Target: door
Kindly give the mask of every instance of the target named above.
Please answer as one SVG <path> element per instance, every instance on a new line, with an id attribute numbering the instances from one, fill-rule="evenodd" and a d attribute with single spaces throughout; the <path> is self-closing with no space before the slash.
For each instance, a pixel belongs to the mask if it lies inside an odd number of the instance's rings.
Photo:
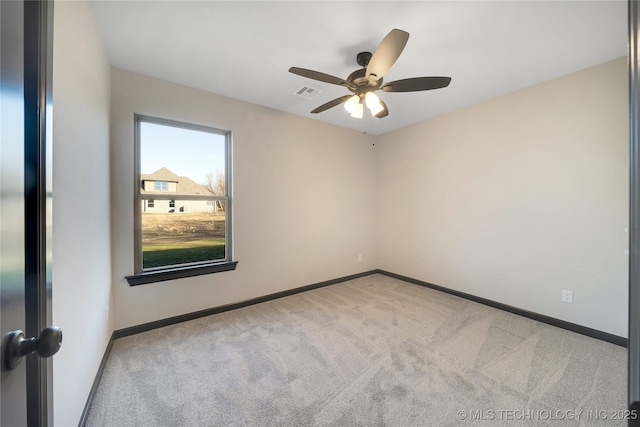
<path id="1" fill-rule="evenodd" d="M 52 9 L 53 4 L 45 1 L 0 1 L 0 335 L 2 339 L 0 349 L 0 425 L 9 427 L 53 425 L 51 407 L 51 361 L 37 356 L 49 356 L 60 348 L 61 332 L 54 328 L 45 329 L 50 320 L 51 279 L 50 275 L 51 197 L 51 182 L 50 105 Z"/>
<path id="2" fill-rule="evenodd" d="M 630 237 L 629 246 L 630 250 L 629 267 L 629 315 L 628 368 L 628 406 L 634 417 L 630 417 L 628 426 L 640 426 L 640 418 L 637 413 L 640 409 L 640 70 L 639 65 L 640 43 L 640 8 L 637 1 L 630 0 L 628 4 L 628 50 L 629 72 L 629 139 L 630 173 Z"/>

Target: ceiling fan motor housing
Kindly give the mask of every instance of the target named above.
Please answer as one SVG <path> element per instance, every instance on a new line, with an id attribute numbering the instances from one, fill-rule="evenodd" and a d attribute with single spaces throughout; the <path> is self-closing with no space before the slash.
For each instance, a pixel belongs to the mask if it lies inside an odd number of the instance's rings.
<path id="1" fill-rule="evenodd" d="M 372 81 L 366 77 L 366 66 L 363 68 L 359 69 L 351 73 L 347 78 L 347 82 L 352 83 L 355 87 L 347 87 L 355 94 L 361 95 L 366 92 L 371 91 L 378 90 L 381 86 L 383 82 L 383 78 L 379 78 L 377 81 Z M 364 54 L 372 55 L 368 52 L 363 52 L 357 55 L 360 60 L 360 56 Z"/>

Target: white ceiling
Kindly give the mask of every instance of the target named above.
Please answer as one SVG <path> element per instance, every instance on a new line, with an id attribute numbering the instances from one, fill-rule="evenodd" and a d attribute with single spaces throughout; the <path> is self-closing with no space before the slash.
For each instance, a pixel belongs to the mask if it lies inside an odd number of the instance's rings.
<path id="1" fill-rule="evenodd" d="M 627 47 L 627 1 L 424 1 L 420 2 L 340 1 L 257 1 L 93 1 L 92 5 L 111 66 L 171 81 L 294 114 L 377 135 L 525 87 L 623 56 Z M 328 101 L 349 93 L 346 88 L 304 78 L 287 72 L 291 66 L 311 69 L 344 78 L 359 67 L 354 59 L 359 51 L 372 51 L 393 27 L 409 31 L 410 38 L 401 57 L 384 77 L 385 81 L 432 75 L 453 77 L 449 88 L 417 93 L 378 93 L 388 106 L 391 115 L 382 119 L 372 118 L 366 111 L 364 119 L 354 119 L 340 106 L 318 114 L 309 114 L 311 110 Z M 305 84 L 322 91 L 315 99 L 306 99 L 293 94 Z"/>

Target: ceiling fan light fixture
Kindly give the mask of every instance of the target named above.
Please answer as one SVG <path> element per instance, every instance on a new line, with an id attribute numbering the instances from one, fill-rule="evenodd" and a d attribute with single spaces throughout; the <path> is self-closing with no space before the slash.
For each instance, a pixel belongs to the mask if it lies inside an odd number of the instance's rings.
<path id="1" fill-rule="evenodd" d="M 371 92 L 367 92 L 365 96 L 365 102 L 371 113 L 374 116 L 384 110 L 384 108 L 379 98 L 375 93 Z"/>
<path id="2" fill-rule="evenodd" d="M 360 99 L 358 95 L 353 95 L 352 97 L 348 99 L 344 105 L 344 107 L 349 113 L 353 113 L 356 109 L 358 104 L 360 103 Z"/>
<path id="3" fill-rule="evenodd" d="M 354 109 L 351 113 L 351 116 L 355 118 L 362 119 L 363 117 L 363 104 L 360 102 L 356 103 Z"/>

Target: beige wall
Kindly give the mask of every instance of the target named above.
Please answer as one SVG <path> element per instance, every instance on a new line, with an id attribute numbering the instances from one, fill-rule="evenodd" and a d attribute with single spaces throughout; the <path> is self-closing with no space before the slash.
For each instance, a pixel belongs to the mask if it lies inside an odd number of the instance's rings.
<path id="1" fill-rule="evenodd" d="M 109 91 L 110 71 L 89 4 L 84 1 L 74 2 L 56 2 L 54 12 L 53 112 L 53 308 L 53 324 L 60 326 L 64 335 L 63 346 L 53 360 L 54 420 L 56 426 L 72 426 L 77 425 L 97 371 L 113 329 L 111 302 L 109 174 Z"/>
<path id="2" fill-rule="evenodd" d="M 112 68 L 112 172 L 113 258 L 116 329 L 233 302 L 375 268 L 379 268 L 622 336 L 627 336 L 627 241 L 628 181 L 626 60 L 622 58 L 375 138 L 375 148 L 368 136 L 201 91 Z M 123 278 L 133 270 L 133 160 L 132 119 L 135 112 L 234 130 L 235 254 L 240 263 L 236 271 L 130 288 Z M 561 289 L 574 291 L 575 304 L 560 303 Z M 364 254 L 364 262 L 356 262 L 358 253 Z"/>
<path id="3" fill-rule="evenodd" d="M 400 274 L 622 336 L 627 336 L 627 259 L 628 187 L 627 81 L 626 58 L 622 58 L 390 133 L 376 138 L 377 202 L 376 237 L 376 267 Z M 574 290 L 574 304 L 560 303 L 561 289 Z"/>
<path id="4" fill-rule="evenodd" d="M 179 85 L 112 68 L 112 136 L 111 141 L 113 282 L 116 328 L 121 328 L 234 302 L 369 270 L 375 267 L 373 260 L 374 161 L 370 137 L 363 134 Z M 134 220 L 133 205 L 133 113 L 198 123 L 232 131 L 233 145 L 234 245 L 235 259 L 240 262 L 234 271 L 131 287 L 123 278 L 133 273 Z M 363 254 L 363 261 L 358 263 L 358 254 Z"/>

